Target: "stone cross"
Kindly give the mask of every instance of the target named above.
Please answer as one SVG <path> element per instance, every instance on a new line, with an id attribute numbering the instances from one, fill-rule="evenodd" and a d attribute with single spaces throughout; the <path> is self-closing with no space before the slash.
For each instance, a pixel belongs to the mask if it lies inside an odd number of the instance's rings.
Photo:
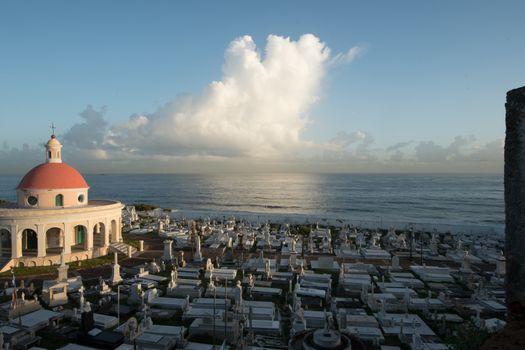
<path id="1" fill-rule="evenodd" d="M 84 308 L 84 301 L 85 303 L 84 294 L 84 288 L 82 285 L 79 289 L 80 298 L 79 296 L 80 311 L 83 312 Z"/>

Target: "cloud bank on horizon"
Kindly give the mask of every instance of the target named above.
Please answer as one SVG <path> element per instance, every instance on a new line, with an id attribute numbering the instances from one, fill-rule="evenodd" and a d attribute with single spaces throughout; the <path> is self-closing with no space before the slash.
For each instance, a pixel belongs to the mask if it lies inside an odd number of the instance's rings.
<path id="1" fill-rule="evenodd" d="M 233 40 L 225 51 L 221 80 L 209 83 L 198 96 L 181 95 L 150 114 L 133 114 L 127 122 L 111 125 L 104 119 L 105 107 L 98 111 L 89 105 L 81 114 L 82 121 L 61 135 L 66 153 L 75 154 L 75 161 L 95 166 L 96 171 L 111 171 L 111 165 L 118 171 L 129 171 L 129 161 L 142 160 L 150 171 L 179 169 L 176 165 L 208 161 L 212 167 L 220 162 L 245 170 L 261 169 L 253 164 L 274 164 L 265 170 L 348 171 L 385 171 L 439 170 L 440 166 L 458 165 L 460 171 L 467 165 L 475 164 L 478 169 L 494 171 L 502 167 L 502 139 L 485 144 L 477 144 L 474 136 L 458 136 L 447 146 L 439 145 L 430 140 L 404 140 L 385 148 L 377 148 L 372 133 L 364 131 L 342 131 L 329 141 L 322 143 L 304 140 L 304 132 L 314 117 L 310 113 L 322 94 L 323 79 L 332 66 L 350 63 L 363 52 L 363 48 L 355 46 L 343 53 L 332 54 L 330 48 L 313 34 L 304 34 L 296 41 L 276 35 L 269 35 L 263 55 L 259 52 L 252 38 L 246 35 Z M 41 151 L 26 145 L 23 150 L 11 149 L 5 144 L 0 153 L 0 159 L 8 163 L 11 158 L 19 159 L 24 157 L 32 161 Z M 207 169 L 202 165 L 196 168 L 188 167 L 191 171 Z M 315 167 L 320 161 L 324 164 L 322 169 Z"/>

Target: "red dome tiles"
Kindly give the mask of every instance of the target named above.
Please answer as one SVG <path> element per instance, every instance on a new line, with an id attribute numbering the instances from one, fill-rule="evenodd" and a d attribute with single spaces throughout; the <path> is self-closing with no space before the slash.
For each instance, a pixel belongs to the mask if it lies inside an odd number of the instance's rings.
<path id="1" fill-rule="evenodd" d="M 30 170 L 22 179 L 16 189 L 57 189 L 80 188 L 89 188 L 89 187 L 82 175 L 74 168 L 64 163 L 43 163 Z"/>

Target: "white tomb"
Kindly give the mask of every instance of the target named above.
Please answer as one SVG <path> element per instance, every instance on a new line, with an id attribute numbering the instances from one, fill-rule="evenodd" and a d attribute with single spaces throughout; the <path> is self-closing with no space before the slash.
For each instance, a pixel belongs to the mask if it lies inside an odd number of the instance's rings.
<path id="1" fill-rule="evenodd" d="M 201 251 L 201 239 L 199 235 L 197 234 L 196 233 L 195 242 L 195 248 L 196 250 L 193 259 L 196 262 L 201 262 L 203 259 Z"/>
<path id="2" fill-rule="evenodd" d="M 164 247 L 163 255 L 162 259 L 166 261 L 173 261 L 172 246 L 173 241 L 169 239 L 167 239 L 163 241 Z"/>

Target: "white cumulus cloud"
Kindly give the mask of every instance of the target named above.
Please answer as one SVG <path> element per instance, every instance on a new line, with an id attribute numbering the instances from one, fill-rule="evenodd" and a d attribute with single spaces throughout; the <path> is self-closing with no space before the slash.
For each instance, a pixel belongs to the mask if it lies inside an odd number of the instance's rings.
<path id="1" fill-rule="evenodd" d="M 308 111 L 318 99 L 320 86 L 330 55 L 330 49 L 314 35 L 305 34 L 296 41 L 275 35 L 268 36 L 264 53 L 260 54 L 251 36 L 242 36 L 232 41 L 226 51 L 221 81 L 212 81 L 199 96 L 180 96 L 153 113 L 133 116 L 127 122 L 110 127 L 105 141 L 107 146 L 138 154 L 236 156 L 273 156 L 295 151 L 309 144 L 301 139 L 301 133 L 309 121 Z"/>

